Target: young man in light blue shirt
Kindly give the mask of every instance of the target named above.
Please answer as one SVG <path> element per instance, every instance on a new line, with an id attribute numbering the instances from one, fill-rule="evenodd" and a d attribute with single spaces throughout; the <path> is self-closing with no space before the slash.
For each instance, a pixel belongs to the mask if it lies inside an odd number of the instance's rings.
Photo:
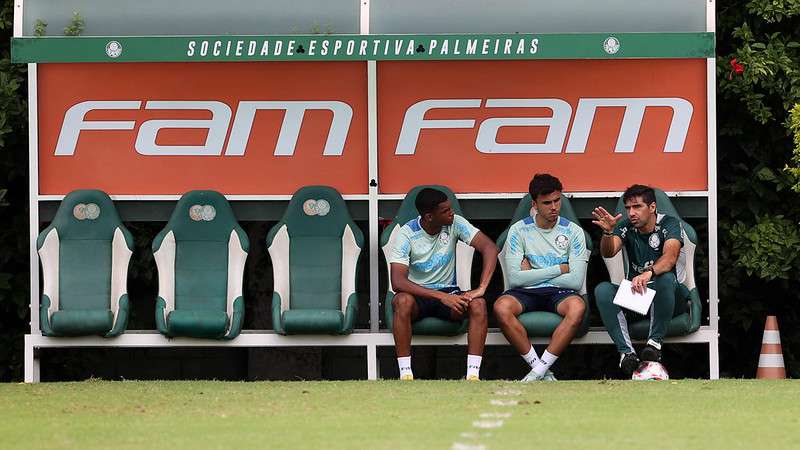
<path id="1" fill-rule="evenodd" d="M 578 292 L 584 284 L 589 253 L 586 247 L 584 232 L 580 226 L 560 216 L 562 185 L 556 177 L 548 174 L 536 174 L 529 185 L 533 215 L 514 223 L 509 230 L 505 258 L 509 289 L 494 303 L 494 311 L 502 331 L 506 338 L 530 366 L 531 370 L 522 381 L 555 380 L 549 369 L 573 339 L 583 319 L 586 306 Z M 540 359 L 536 353 L 518 316 L 531 311 L 545 311 L 557 314 L 563 318 L 551 337 L 550 343 Z"/>
<path id="2" fill-rule="evenodd" d="M 488 321 L 484 294 L 495 268 L 498 252 L 496 245 L 486 236 L 461 216 L 455 215 L 447 196 L 439 190 L 425 188 L 418 193 L 415 203 L 420 216 L 403 225 L 400 230 L 388 259 L 391 275 L 391 282 L 396 294 L 393 299 L 393 330 L 401 380 L 413 380 L 410 358 L 412 322 L 428 317 L 435 317 L 448 321 L 460 322 L 465 318 L 469 318 L 468 341 L 467 380 L 478 380 Z M 457 284 L 455 265 L 455 249 L 459 240 L 475 248 L 482 254 L 483 264 L 479 287 L 467 292 L 460 291 Z"/>

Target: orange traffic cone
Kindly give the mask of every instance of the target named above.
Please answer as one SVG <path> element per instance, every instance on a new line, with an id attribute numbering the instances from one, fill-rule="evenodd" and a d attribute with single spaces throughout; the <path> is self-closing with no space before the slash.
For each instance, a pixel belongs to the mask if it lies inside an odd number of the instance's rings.
<path id="1" fill-rule="evenodd" d="M 781 346 L 777 320 L 775 316 L 768 316 L 766 320 L 765 328 L 762 340 L 762 346 L 758 366 L 756 378 L 761 379 L 785 379 L 786 377 L 784 362 Z"/>

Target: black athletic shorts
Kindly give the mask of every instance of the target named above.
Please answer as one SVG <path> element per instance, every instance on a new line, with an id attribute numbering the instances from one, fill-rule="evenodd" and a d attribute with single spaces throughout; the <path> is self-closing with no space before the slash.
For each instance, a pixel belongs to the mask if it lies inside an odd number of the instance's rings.
<path id="1" fill-rule="evenodd" d="M 542 287 L 540 288 L 516 288 L 505 291 L 502 295 L 509 295 L 515 298 L 523 307 L 523 313 L 537 311 L 543 311 L 557 313 L 557 308 L 561 301 L 571 296 L 580 294 L 573 290 L 555 287 Z"/>
<path id="2" fill-rule="evenodd" d="M 419 313 L 415 321 L 417 321 L 427 317 L 435 317 L 443 320 L 452 322 L 459 321 L 452 318 L 452 310 L 437 299 L 426 297 L 415 297 L 415 301 L 417 305 Z M 452 294 L 460 294 L 463 292 L 457 287 L 451 287 L 449 288 L 437 289 L 441 292 Z"/>

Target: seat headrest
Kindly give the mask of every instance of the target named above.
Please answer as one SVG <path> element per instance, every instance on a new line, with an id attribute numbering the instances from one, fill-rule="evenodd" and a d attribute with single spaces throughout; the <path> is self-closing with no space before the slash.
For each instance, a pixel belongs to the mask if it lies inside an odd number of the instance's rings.
<path id="1" fill-rule="evenodd" d="M 345 225 L 350 225 L 353 229 L 357 239 L 360 234 L 340 193 L 330 186 L 306 186 L 295 192 L 281 220 L 282 223 L 286 224 L 289 235 L 293 237 L 302 236 L 324 236 L 341 238 Z"/>
<path id="2" fill-rule="evenodd" d="M 67 194 L 61 203 L 52 222 L 51 226 L 57 229 L 60 239 L 93 240 L 112 240 L 116 229 L 123 224 L 111 199 L 105 192 L 97 190 L 77 190 Z"/>
<path id="3" fill-rule="evenodd" d="M 419 216 L 415 203 L 418 193 L 425 188 L 430 188 L 438 190 L 446 194 L 450 201 L 455 214 L 463 216 L 458 200 L 450 189 L 444 186 L 438 185 L 421 185 L 415 187 L 409 191 L 402 202 L 394 219 L 393 222 L 399 225 L 402 225 Z"/>
<path id="4" fill-rule="evenodd" d="M 513 224 L 522 219 L 531 216 L 532 203 L 530 194 L 526 194 L 520 201 L 515 211 L 512 219 L 510 223 Z M 561 205 L 560 216 L 569 220 L 577 224 L 580 224 L 577 216 L 568 198 L 562 194 L 561 199 Z"/>
<path id="5" fill-rule="evenodd" d="M 656 199 L 657 209 L 657 213 L 668 215 L 681 219 L 681 218 L 670 199 L 663 190 L 654 188 Z M 623 214 L 623 217 L 626 217 L 626 214 L 622 197 L 617 201 L 616 212 L 618 214 Z"/>
<path id="6" fill-rule="evenodd" d="M 509 227 L 523 218 L 531 216 L 532 203 L 530 194 L 526 194 L 520 201 L 509 224 Z M 560 216 L 580 226 L 580 222 L 569 199 L 562 194 L 561 199 L 561 205 Z M 505 244 L 505 240 L 507 236 L 508 227 L 498 239 L 497 243 L 500 248 Z M 590 235 L 584 230 L 587 249 L 592 250 L 592 241 Z"/>
<path id="7" fill-rule="evenodd" d="M 218 192 L 207 190 L 196 190 L 185 193 L 179 200 L 165 228 L 173 231 L 176 240 L 213 241 L 228 242 L 231 231 L 239 227 L 230 205 L 224 196 Z"/>

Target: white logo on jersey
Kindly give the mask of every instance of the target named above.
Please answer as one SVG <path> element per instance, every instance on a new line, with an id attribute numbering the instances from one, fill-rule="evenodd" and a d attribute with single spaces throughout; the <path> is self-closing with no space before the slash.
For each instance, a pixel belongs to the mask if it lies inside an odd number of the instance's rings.
<path id="1" fill-rule="evenodd" d="M 658 234 L 654 233 L 650 235 L 649 241 L 649 245 L 654 249 L 658 249 L 661 242 L 659 237 Z"/>
<path id="2" fill-rule="evenodd" d="M 447 244 L 449 241 L 449 235 L 446 231 L 442 231 L 439 235 L 439 240 L 440 240 L 442 244 Z"/>
<path id="3" fill-rule="evenodd" d="M 569 244 L 567 236 L 561 234 L 556 237 L 555 242 L 556 245 L 559 249 L 564 250 L 568 247 Z"/>

